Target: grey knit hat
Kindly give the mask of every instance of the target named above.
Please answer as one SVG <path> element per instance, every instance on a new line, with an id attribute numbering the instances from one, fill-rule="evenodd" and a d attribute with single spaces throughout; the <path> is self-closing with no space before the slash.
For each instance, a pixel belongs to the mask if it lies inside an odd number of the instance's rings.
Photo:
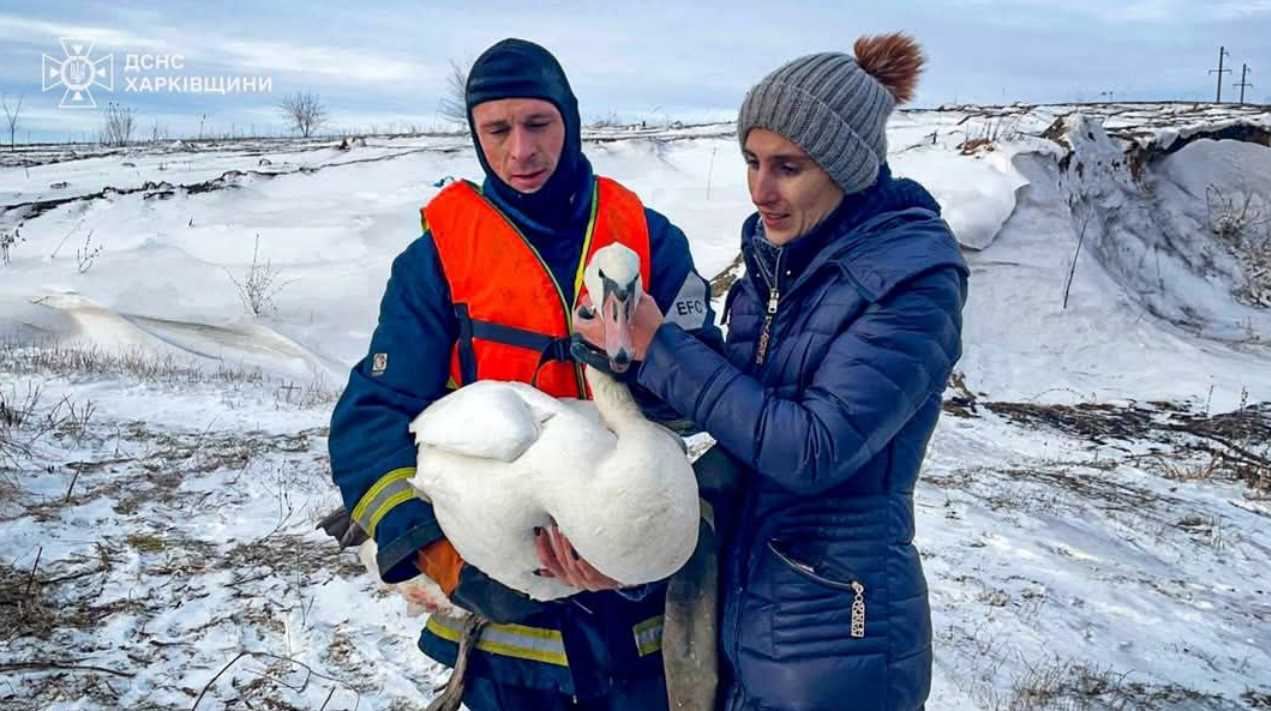
<path id="1" fill-rule="evenodd" d="M 743 148 L 749 131 L 757 127 L 772 130 L 797 144 L 828 173 L 832 180 L 848 195 L 869 188 L 876 180 L 887 153 L 885 125 L 897 102 L 888 88 L 864 70 L 850 54 L 829 52 L 810 55 L 791 61 L 768 75 L 748 92 L 739 111 L 737 133 Z"/>

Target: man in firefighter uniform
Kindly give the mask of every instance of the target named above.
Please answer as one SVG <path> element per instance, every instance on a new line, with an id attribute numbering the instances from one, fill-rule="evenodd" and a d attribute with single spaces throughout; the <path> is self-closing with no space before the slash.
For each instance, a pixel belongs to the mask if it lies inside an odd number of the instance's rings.
<path id="1" fill-rule="evenodd" d="M 417 455 L 407 423 L 447 391 L 481 379 L 522 380 L 558 397 L 587 397 L 581 366 L 570 359 L 568 338 L 586 258 L 604 245 L 619 241 L 640 255 L 643 284 L 665 314 L 716 347 L 720 340 L 709 305 L 709 286 L 695 270 L 685 235 L 660 214 L 643 207 L 636 195 L 611 179 L 595 176 L 581 148 L 579 111 L 563 69 L 551 54 L 534 43 L 511 39 L 494 44 L 472 65 L 466 89 L 469 124 L 485 177 L 482 185 L 460 181 L 447 186 L 422 209 L 423 234 L 394 261 L 368 354 L 355 368 L 332 417 L 329 445 L 334 479 L 353 518 L 376 542 L 384 582 L 399 582 L 425 572 L 457 603 L 489 619 L 468 659 L 463 701 L 470 709 L 659 709 L 667 706 L 660 648 L 663 597 L 656 585 L 625 591 L 579 559 L 553 531 L 543 531 L 544 575 L 557 575 L 581 589 L 577 595 L 552 603 L 536 603 L 468 566 L 444 537 L 430 505 L 416 497 L 409 485 Z M 419 647 L 432 658 L 453 667 L 462 630 L 453 620 L 436 614 L 427 621 Z M 635 388 L 648 416 L 675 420 L 675 412 Z"/>

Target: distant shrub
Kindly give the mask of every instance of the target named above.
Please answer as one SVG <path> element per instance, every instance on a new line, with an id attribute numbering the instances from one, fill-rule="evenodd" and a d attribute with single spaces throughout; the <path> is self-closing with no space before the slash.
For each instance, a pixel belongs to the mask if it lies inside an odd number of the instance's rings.
<path id="1" fill-rule="evenodd" d="M 103 111 L 103 125 L 99 140 L 102 145 L 113 147 L 125 147 L 131 142 L 135 126 L 135 114 L 133 109 L 111 102 Z"/>
<path id="2" fill-rule="evenodd" d="M 259 259 L 259 248 L 260 236 L 256 235 L 252 261 L 242 279 L 237 278 L 227 270 L 229 277 L 236 287 L 245 309 L 256 318 L 273 313 L 277 310 L 274 299 L 290 282 L 281 281 L 281 272 L 273 267 L 269 259 L 262 263 Z"/>
<path id="3" fill-rule="evenodd" d="M 0 265 L 8 265 L 12 258 L 12 252 L 14 247 L 23 240 L 20 234 L 20 227 L 15 227 L 10 230 L 0 230 Z"/>
<path id="4" fill-rule="evenodd" d="M 1244 303 L 1265 308 L 1271 308 L 1271 200 L 1268 196 L 1244 189 L 1226 190 L 1211 184 L 1206 191 L 1208 229 L 1240 262 L 1245 282 L 1236 291 L 1235 296 Z"/>

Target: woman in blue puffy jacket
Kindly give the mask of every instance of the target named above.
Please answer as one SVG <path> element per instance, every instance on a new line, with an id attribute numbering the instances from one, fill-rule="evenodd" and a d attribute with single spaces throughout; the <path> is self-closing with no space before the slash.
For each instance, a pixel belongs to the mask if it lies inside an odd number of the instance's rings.
<path id="1" fill-rule="evenodd" d="M 885 122 L 896 105 L 910 99 L 924 58 L 914 41 L 900 34 L 858 39 L 853 54 L 821 53 L 794 60 L 762 79 L 746 96 L 737 121 L 755 213 L 743 225 L 741 246 L 747 273 L 731 287 L 723 313 L 730 327 L 723 355 L 668 322 L 647 299 L 635 312 L 637 382 L 707 430 L 719 444 L 699 463 L 707 468 L 728 460 L 743 473 L 722 566 L 722 648 L 726 662 L 723 707 L 729 711 L 769 709 L 909 711 L 923 707 L 930 689 L 932 654 L 929 596 L 914 538 L 913 489 L 941 407 L 941 394 L 960 352 L 961 316 L 969 274 L 938 204 L 917 182 L 892 178 L 886 162 Z"/>

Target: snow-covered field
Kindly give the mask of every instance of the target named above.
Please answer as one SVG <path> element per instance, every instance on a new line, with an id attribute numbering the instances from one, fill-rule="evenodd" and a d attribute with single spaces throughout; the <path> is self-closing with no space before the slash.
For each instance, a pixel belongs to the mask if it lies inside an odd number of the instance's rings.
<path id="1" fill-rule="evenodd" d="M 390 261 L 419 233 L 418 211 L 446 176 L 477 177 L 479 165 L 463 136 L 367 137 L 343 151 L 332 141 L 247 141 L 149 146 L 121 152 L 84 147 L 32 147 L 0 162 L 0 708 L 419 708 L 446 676 L 413 648 L 421 623 L 312 526 L 337 500 L 327 469 L 325 430 L 333 399 L 369 340 Z M 1271 112 L 1187 104 L 1087 106 L 958 107 L 898 113 L 888 137 L 894 171 L 921 180 L 941 201 L 974 269 L 964 352 L 916 497 L 918 536 L 930 583 L 937 650 L 931 709 L 1271 709 L 1271 309 Z M 590 131 L 585 148 L 598 172 L 619 178 L 686 231 L 703 275 L 729 274 L 748 202 L 739 150 L 728 125 Z M 239 290 L 253 275 L 270 279 L 253 315 Z"/>

